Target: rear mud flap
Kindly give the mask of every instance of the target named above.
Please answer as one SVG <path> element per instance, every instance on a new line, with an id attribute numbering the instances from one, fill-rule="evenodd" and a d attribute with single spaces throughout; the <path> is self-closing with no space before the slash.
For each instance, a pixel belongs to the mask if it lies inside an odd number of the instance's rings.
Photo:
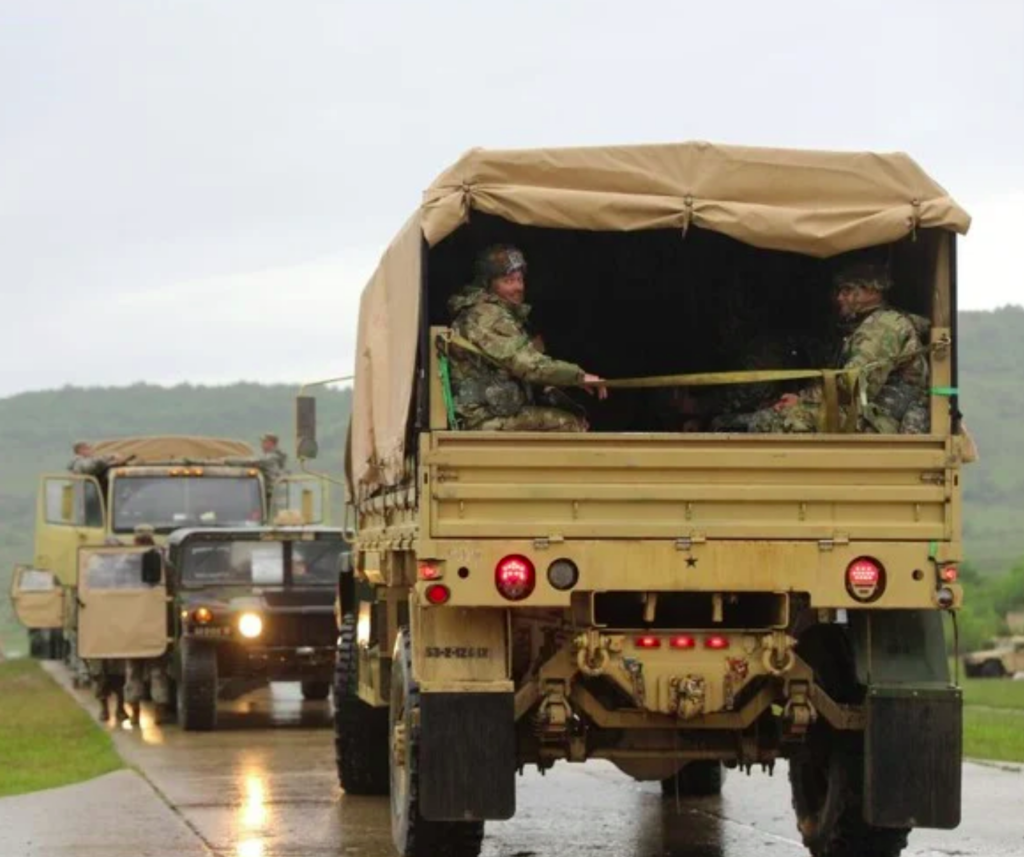
<path id="1" fill-rule="evenodd" d="M 515 729 L 514 696 L 509 693 L 423 693 L 420 698 L 420 810 L 425 819 L 438 821 L 506 820 L 515 814 Z"/>
<path id="2" fill-rule="evenodd" d="M 962 747 L 962 698 L 960 688 L 927 688 L 908 686 L 876 686 L 870 688 L 867 700 L 867 722 L 865 750 L 864 815 L 867 823 L 881 827 L 916 827 L 952 829 L 960 823 Z"/>

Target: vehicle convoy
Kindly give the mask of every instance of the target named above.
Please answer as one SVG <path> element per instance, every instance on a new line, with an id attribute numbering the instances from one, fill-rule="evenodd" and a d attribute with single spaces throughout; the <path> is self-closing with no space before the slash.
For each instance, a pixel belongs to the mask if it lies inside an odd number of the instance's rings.
<path id="1" fill-rule="evenodd" d="M 209 730 L 216 726 L 218 688 L 229 679 L 300 682 L 305 699 L 326 699 L 330 691 L 337 637 L 334 604 L 340 564 L 348 559 L 348 547 L 340 530 L 305 527 L 282 527 L 267 529 L 185 529 L 172 533 L 166 550 L 173 591 L 172 672 L 176 685 L 179 722 L 185 730 Z"/>
<path id="2" fill-rule="evenodd" d="M 342 575 L 335 692 L 338 780 L 347 793 L 390 793 L 394 841 L 401 855 L 478 854 L 485 821 L 513 816 L 517 770 L 605 758 L 637 780 L 661 782 L 667 794 L 714 792 L 725 768 L 767 767 L 788 758 L 794 808 L 805 844 L 813 855 L 898 855 L 912 827 L 955 828 L 960 814 L 961 698 L 945 659 L 943 616 L 960 605 L 962 430 L 956 392 L 956 233 L 966 232 L 970 218 L 907 156 L 740 148 L 692 144 L 527 151 L 471 151 L 438 178 L 386 252 L 361 299 L 348 475 L 357 522 L 351 575 Z M 478 251 L 498 242 L 520 248 L 529 265 L 528 291 L 549 352 L 609 379 L 607 400 L 584 396 L 589 432 L 463 431 L 452 407 L 450 360 L 466 344 L 452 335 L 445 304 L 471 278 Z M 825 357 L 800 357 L 751 375 L 742 350 L 758 336 L 832 337 L 829 283 L 836 261 L 864 254 L 883 261 L 895 281 L 892 303 L 931 322 L 923 350 L 930 374 L 926 434 L 854 432 L 863 403 L 856 376 L 828 396 L 838 373 Z M 787 434 L 681 430 L 665 390 L 684 388 L 712 403 L 712 392 L 795 379 L 825 387 L 822 430 Z M 300 449 L 315 450 L 311 400 L 301 396 L 296 405 Z"/>
<path id="3" fill-rule="evenodd" d="M 191 436 L 149 436 L 100 441 L 94 445 L 95 455 L 116 457 L 126 463 L 111 467 L 102 477 L 66 472 L 41 475 L 37 497 L 33 564 L 16 566 L 10 596 L 19 620 L 30 632 L 34 652 L 55 657 L 66 655 L 76 662 L 80 658 L 101 657 L 77 648 L 75 628 L 79 610 L 75 609 L 81 548 L 132 545 L 134 530 L 142 524 L 153 529 L 155 542 L 162 546 L 171 530 L 192 526 L 262 526 L 270 517 L 263 472 L 256 466 L 227 462 L 256 460 L 256 452 L 243 441 Z M 274 510 L 301 510 L 302 520 L 311 524 L 323 522 L 328 503 L 321 480 L 306 476 L 287 476 L 273 486 Z"/>
<path id="4" fill-rule="evenodd" d="M 965 654 L 963 658 L 964 671 L 968 677 L 982 677 L 989 678 L 1012 677 L 1018 673 L 1024 673 L 1024 636 L 1012 636 L 987 643 L 980 650 Z"/>

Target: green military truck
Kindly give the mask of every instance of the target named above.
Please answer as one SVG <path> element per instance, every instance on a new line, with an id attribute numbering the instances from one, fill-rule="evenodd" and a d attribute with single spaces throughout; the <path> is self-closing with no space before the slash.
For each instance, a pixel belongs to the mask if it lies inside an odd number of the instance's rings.
<path id="1" fill-rule="evenodd" d="M 325 482 L 306 475 L 285 476 L 272 488 L 272 507 L 261 469 L 250 464 L 228 463 L 257 460 L 257 452 L 244 441 L 196 436 L 149 436 L 102 440 L 93 445 L 96 456 L 111 456 L 127 463 L 109 468 L 102 478 L 68 472 L 42 474 L 37 492 L 34 562 L 16 566 L 11 585 L 11 600 L 17 616 L 30 633 L 34 652 L 52 657 L 68 656 L 76 664 L 79 658 L 102 657 L 94 650 L 78 651 L 76 629 L 81 600 L 77 596 L 81 549 L 130 545 L 137 525 L 152 526 L 158 546 L 164 544 L 170 531 L 184 527 L 213 526 L 259 527 L 283 510 L 290 510 L 308 524 L 324 523 L 329 506 Z"/>
<path id="2" fill-rule="evenodd" d="M 517 770 L 605 758 L 637 780 L 660 783 L 669 794 L 715 791 L 724 767 L 767 768 L 786 758 L 799 830 L 811 854 L 896 857 L 914 827 L 954 828 L 960 818 L 961 694 L 949 675 L 942 618 L 961 604 L 961 468 L 968 447 L 957 406 L 956 239 L 970 220 L 942 188 L 905 155 L 774 150 L 692 144 L 529 151 L 471 151 L 440 176 L 387 250 L 361 298 L 348 485 L 357 517 L 353 574 L 340 589 L 341 630 L 336 673 L 336 739 L 340 784 L 349 793 L 390 793 L 394 842 L 403 857 L 479 853 L 484 822 L 514 815 Z M 822 432 L 778 435 L 683 430 L 664 388 L 686 389 L 713 411 L 716 392 L 741 382 L 835 381 L 834 367 L 796 358 L 768 376 L 751 376 L 743 349 L 754 337 L 833 334 L 829 281 L 834 262 L 856 255 L 883 262 L 895 279 L 892 304 L 928 319 L 929 433 L 886 435 L 854 432 L 861 396 L 836 394 Z M 515 244 L 528 259 L 527 300 L 534 304 L 548 351 L 613 381 L 607 401 L 576 397 L 589 410 L 587 434 L 463 431 L 453 419 L 447 367 L 454 347 L 445 303 L 471 276 L 475 254 L 495 242 Z M 309 399 L 298 400 L 302 448 L 313 450 Z"/>
<path id="3" fill-rule="evenodd" d="M 307 700 L 325 700 L 330 692 L 337 638 L 334 604 L 341 565 L 348 560 L 348 545 L 339 529 L 285 527 L 256 529 L 189 529 L 173 532 L 167 544 L 167 557 L 173 594 L 172 673 L 176 684 L 178 720 L 185 730 L 210 730 L 216 727 L 218 690 L 227 679 L 300 682 L 303 695 Z"/>

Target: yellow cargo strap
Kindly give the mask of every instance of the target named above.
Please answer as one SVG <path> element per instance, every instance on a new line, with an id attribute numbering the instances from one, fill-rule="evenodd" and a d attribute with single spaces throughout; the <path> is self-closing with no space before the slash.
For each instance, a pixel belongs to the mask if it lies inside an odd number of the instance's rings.
<path id="1" fill-rule="evenodd" d="M 631 389 L 688 386 L 713 386 L 796 380 L 816 380 L 821 382 L 823 391 L 822 428 L 829 433 L 838 431 L 851 432 L 855 430 L 863 402 L 861 394 L 863 378 L 871 371 L 885 365 L 895 366 L 949 344 L 940 342 L 928 345 L 893 360 L 877 361 L 856 369 L 756 370 L 679 374 L 603 380 L 600 385 L 610 389 Z M 500 364 L 471 342 L 452 333 L 444 335 L 445 344 L 476 355 L 496 365 Z M 845 420 L 840 425 L 839 387 L 838 380 L 844 377 L 846 389 L 849 393 L 852 407 L 848 409 Z M 576 383 L 566 386 L 581 386 Z"/>

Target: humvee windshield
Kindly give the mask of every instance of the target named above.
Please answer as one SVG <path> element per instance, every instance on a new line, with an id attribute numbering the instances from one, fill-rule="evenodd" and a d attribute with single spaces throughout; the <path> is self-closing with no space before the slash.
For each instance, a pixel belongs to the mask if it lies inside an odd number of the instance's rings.
<path id="1" fill-rule="evenodd" d="M 155 476 L 151 477 L 120 477 L 114 484 L 113 509 L 113 532 L 132 532 L 137 524 L 150 524 L 159 532 L 166 533 L 178 528 L 201 525 L 230 526 L 259 525 L 263 516 L 263 497 L 259 480 L 254 477 L 204 477 Z"/>
<path id="2" fill-rule="evenodd" d="M 185 546 L 180 565 L 182 583 L 186 586 L 233 585 L 280 586 L 335 585 L 340 556 L 345 547 L 341 540 L 311 542 L 195 541 Z"/>

